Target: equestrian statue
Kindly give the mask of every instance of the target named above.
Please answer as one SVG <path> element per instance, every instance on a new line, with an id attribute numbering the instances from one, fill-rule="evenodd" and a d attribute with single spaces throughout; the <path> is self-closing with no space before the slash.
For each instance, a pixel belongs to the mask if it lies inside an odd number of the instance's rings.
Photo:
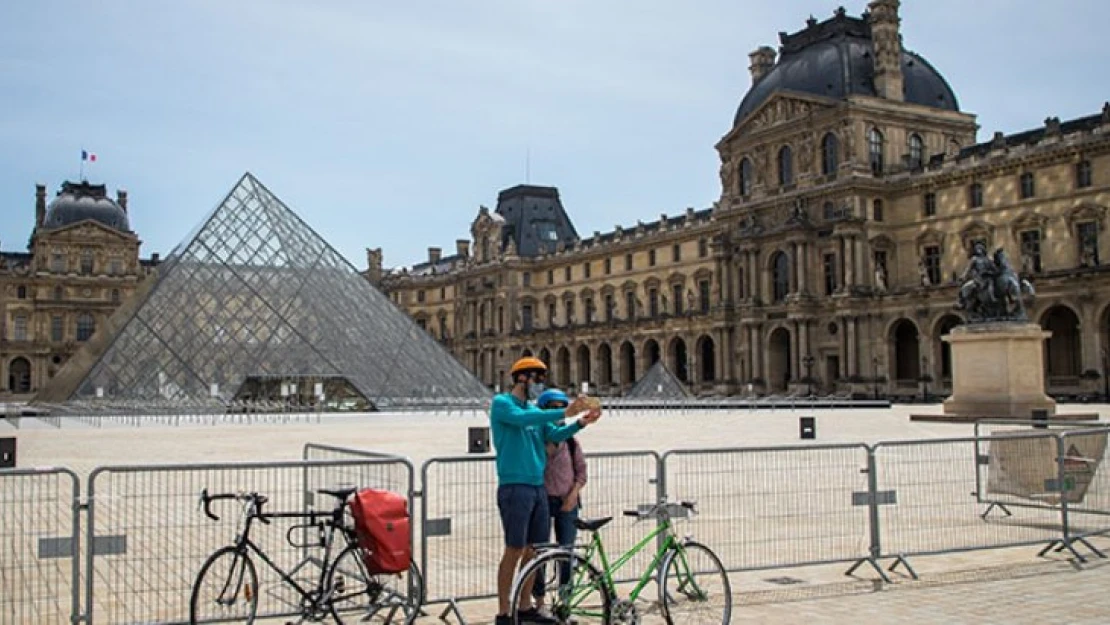
<path id="1" fill-rule="evenodd" d="M 985 245 L 976 241 L 966 270 L 960 280 L 961 284 L 955 309 L 965 311 L 969 322 L 1027 321 L 1024 295 L 1034 296 L 1035 292 L 1032 283 L 1016 274 L 1003 249 L 998 247 L 992 258 L 988 256 Z"/>

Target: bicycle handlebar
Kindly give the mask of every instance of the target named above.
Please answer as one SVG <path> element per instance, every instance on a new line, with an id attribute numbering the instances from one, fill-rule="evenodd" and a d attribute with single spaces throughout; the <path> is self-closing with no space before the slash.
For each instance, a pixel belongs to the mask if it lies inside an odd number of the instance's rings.
<path id="1" fill-rule="evenodd" d="M 212 495 L 208 493 L 207 487 L 201 491 L 200 501 L 206 516 L 215 521 L 219 521 L 221 518 L 211 511 L 210 505 L 212 501 L 231 499 L 250 503 L 254 511 L 254 516 L 267 525 L 271 522 L 262 516 L 262 506 L 268 501 L 267 497 L 256 492 L 246 493 L 224 493 Z"/>
<path id="2" fill-rule="evenodd" d="M 676 516 L 672 511 L 674 506 L 678 506 L 694 515 L 698 514 L 696 501 L 681 501 L 676 504 L 669 504 L 664 500 L 649 507 L 632 510 L 625 510 L 624 515 L 640 519 L 664 516 L 671 517 Z"/>

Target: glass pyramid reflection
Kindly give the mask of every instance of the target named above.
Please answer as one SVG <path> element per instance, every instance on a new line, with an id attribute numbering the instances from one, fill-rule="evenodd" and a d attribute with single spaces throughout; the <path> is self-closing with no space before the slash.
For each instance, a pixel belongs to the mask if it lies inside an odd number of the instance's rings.
<path id="1" fill-rule="evenodd" d="M 247 399 L 276 399 L 244 396 L 243 388 L 278 388 L 258 380 L 289 380 L 280 385 L 282 396 L 318 398 L 305 386 L 336 388 L 335 379 L 342 379 L 377 410 L 416 407 L 441 408 L 476 406 L 488 400 L 490 393 L 468 370 L 374 286 L 252 175 L 248 172 L 198 228 L 169 254 L 151 288 L 135 296 L 144 299 L 118 311 L 127 317 L 109 323 L 119 329 L 100 343 L 108 345 L 81 374 L 63 371 L 58 382 L 71 378 L 65 395 L 70 401 L 89 399 L 135 402 L 200 404 Z"/>

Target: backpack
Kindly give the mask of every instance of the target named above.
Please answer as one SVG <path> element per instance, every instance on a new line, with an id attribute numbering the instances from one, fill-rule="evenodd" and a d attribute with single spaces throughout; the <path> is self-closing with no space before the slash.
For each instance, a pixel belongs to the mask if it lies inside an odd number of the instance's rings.
<path id="1" fill-rule="evenodd" d="M 410 518 L 405 497 L 389 491 L 370 489 L 361 489 L 355 493 L 349 504 L 350 511 L 354 519 L 355 529 L 359 544 L 363 551 L 363 559 L 370 573 L 401 573 L 408 570 L 412 554 L 410 528 Z"/>

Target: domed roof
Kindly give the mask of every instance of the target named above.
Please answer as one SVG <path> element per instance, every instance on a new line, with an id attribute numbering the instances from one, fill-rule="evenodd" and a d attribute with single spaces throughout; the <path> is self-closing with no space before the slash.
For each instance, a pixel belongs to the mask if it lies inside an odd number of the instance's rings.
<path id="1" fill-rule="evenodd" d="M 874 51 L 870 27 L 866 20 L 847 16 L 839 10 L 835 17 L 819 24 L 811 19 L 807 28 L 792 35 L 780 33 L 781 53 L 777 63 L 747 92 L 737 111 L 733 126 L 738 124 L 777 91 L 786 90 L 839 99 L 853 94 L 877 96 L 874 81 Z M 959 110 L 955 94 L 944 78 L 921 56 L 903 49 L 901 60 L 905 102 L 954 111 Z"/>
<path id="2" fill-rule="evenodd" d="M 117 230 L 130 231 L 127 214 L 117 203 L 108 197 L 105 185 L 92 185 L 87 182 L 73 183 L 68 181 L 63 183 L 62 189 L 53 201 L 48 205 L 42 227 L 46 229 L 55 229 L 90 219 Z"/>

